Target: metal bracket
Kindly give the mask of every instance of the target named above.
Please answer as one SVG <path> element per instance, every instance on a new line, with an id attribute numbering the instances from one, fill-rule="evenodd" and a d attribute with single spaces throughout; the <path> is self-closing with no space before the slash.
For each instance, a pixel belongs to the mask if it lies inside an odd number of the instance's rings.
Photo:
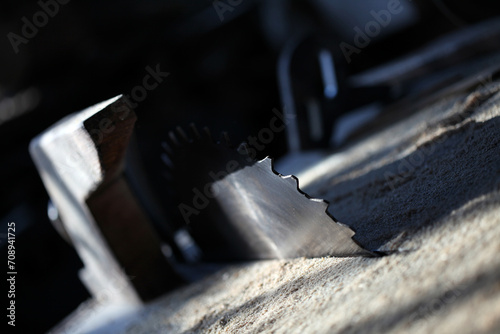
<path id="1" fill-rule="evenodd" d="M 79 276 L 94 297 L 99 297 L 104 290 L 113 300 L 135 303 L 152 299 L 179 285 L 182 281 L 162 254 L 160 241 L 142 209 L 138 204 L 123 175 L 125 152 L 137 117 L 123 97 L 119 96 L 66 117 L 32 140 L 30 147 L 30 152 L 52 201 L 57 208 L 65 229 L 85 266 Z"/>

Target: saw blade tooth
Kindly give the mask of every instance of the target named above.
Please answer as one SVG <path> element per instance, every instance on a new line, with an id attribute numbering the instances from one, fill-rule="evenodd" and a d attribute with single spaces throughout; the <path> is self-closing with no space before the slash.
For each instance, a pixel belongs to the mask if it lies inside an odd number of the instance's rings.
<path id="1" fill-rule="evenodd" d="M 162 147 L 167 154 L 171 156 L 173 154 L 173 150 L 171 148 L 167 143 L 168 142 L 163 141 L 161 144 Z"/>
<path id="2" fill-rule="evenodd" d="M 222 131 L 219 142 L 222 143 L 223 143 L 227 146 L 230 147 L 231 145 L 230 139 L 228 133 L 224 131 L 223 133 Z"/>
<path id="3" fill-rule="evenodd" d="M 272 159 L 268 156 L 264 158 L 263 159 L 258 161 L 258 163 L 269 167 L 275 174 L 278 174 L 274 169 L 272 161 Z"/>
<path id="4" fill-rule="evenodd" d="M 310 196 L 305 192 L 300 189 L 299 179 L 296 176 L 292 175 L 282 175 L 273 170 L 273 172 L 278 174 L 282 179 L 286 181 L 295 188 L 298 192 L 304 196 L 313 203 L 312 204 L 317 205 L 324 207 L 324 211 L 328 210 L 329 202 L 323 199 L 315 198 L 314 198 Z"/>
<path id="5" fill-rule="evenodd" d="M 198 130 L 196 125 L 194 123 L 190 123 L 190 126 L 189 124 L 192 133 L 196 139 L 201 139 L 201 136 Z"/>
<path id="6" fill-rule="evenodd" d="M 178 135 L 182 140 L 182 141 L 186 143 L 189 143 L 193 140 L 191 140 L 180 126 L 177 126 L 176 129 L 176 131 Z"/>
<path id="7" fill-rule="evenodd" d="M 288 175 L 284 176 L 280 174 L 279 175 L 282 179 L 298 189 L 298 183 L 296 178 L 292 175 Z"/>
<path id="8" fill-rule="evenodd" d="M 162 155 L 161 153 L 161 159 L 165 166 L 171 170 L 174 169 L 174 165 L 172 161 L 167 154 L 163 153 Z"/>
<path id="9" fill-rule="evenodd" d="M 172 131 L 170 131 L 168 135 L 168 137 L 171 143 L 176 146 L 179 147 L 181 146 L 178 139 L 177 138 L 174 132 Z"/>
<path id="10" fill-rule="evenodd" d="M 328 214 L 328 212 L 329 202 L 323 199 L 313 198 L 312 198 L 308 195 L 305 193 L 301 191 L 311 202 L 319 207 L 321 207 L 324 212 Z"/>
<path id="11" fill-rule="evenodd" d="M 322 246 L 318 245 L 314 252 L 312 247 L 307 253 L 296 253 L 298 250 L 290 249 L 291 254 L 302 256 L 323 256 L 327 255 L 346 256 L 378 256 L 378 255 L 364 248 L 353 239 L 355 232 L 352 228 L 347 225 L 341 223 L 330 214 L 328 210 L 330 203 L 323 199 L 313 198 L 299 188 L 299 179 L 293 175 L 284 176 L 278 173 L 274 168 L 274 161 L 267 157 L 258 162 L 258 163 L 270 168 L 273 173 L 281 179 L 285 181 L 310 203 L 310 204 L 316 208 L 314 211 L 323 213 L 327 219 L 325 222 L 329 222 L 329 224 L 323 225 L 317 225 L 318 233 L 330 234 L 330 239 L 341 241 L 341 245 L 335 246 L 336 250 L 330 248 L 328 238 L 324 238 Z M 347 236 L 349 239 L 344 238 L 342 243 L 342 235 Z"/>
<path id="12" fill-rule="evenodd" d="M 211 132 L 209 128 L 208 127 L 204 127 L 203 130 L 205 137 L 209 140 L 213 142 L 213 140 Z"/>
<path id="13" fill-rule="evenodd" d="M 304 193 L 311 201 L 323 204 L 327 206 L 329 205 L 328 201 L 327 201 L 323 199 L 309 197 L 306 193 Z"/>

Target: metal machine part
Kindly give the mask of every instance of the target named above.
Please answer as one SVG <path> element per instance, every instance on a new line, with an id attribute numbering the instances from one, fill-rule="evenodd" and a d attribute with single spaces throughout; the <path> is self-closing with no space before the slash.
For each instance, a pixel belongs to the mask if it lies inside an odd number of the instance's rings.
<path id="1" fill-rule="evenodd" d="M 177 286 L 184 281 L 179 275 L 174 263 L 168 263 L 165 253 L 172 253 L 172 249 L 191 250 L 183 255 L 185 262 L 195 262 L 199 244 L 207 255 L 204 260 L 238 260 L 278 258 L 331 256 L 375 256 L 376 254 L 365 250 L 352 239 L 354 232 L 336 221 L 325 212 L 329 204 L 321 200 L 312 199 L 298 189 L 298 180 L 292 176 L 284 177 L 274 172 L 270 158 L 255 162 L 251 149 L 243 144 L 238 151 L 231 147 L 227 135 L 223 137 L 223 142 L 214 143 L 208 130 L 202 135 L 192 126 L 193 140 L 178 127 L 177 134 L 170 133 L 164 160 L 172 167 L 173 185 L 183 201 L 177 205 L 184 221 L 189 222 L 193 215 L 199 219 L 188 225 L 198 245 L 194 243 L 183 225 L 165 221 L 167 231 L 175 231 L 169 246 L 161 242 L 148 218 L 150 214 L 145 211 L 135 195 L 140 184 L 130 186 L 124 175 L 125 156 L 136 118 L 124 97 L 115 97 L 62 120 L 34 139 L 31 144 L 30 151 L 52 200 L 49 211 L 52 221 L 64 238 L 75 247 L 85 265 L 80 274 L 81 279 L 96 299 L 105 291 L 112 291 L 112 301 L 132 305 L 152 299 Z M 206 207 L 205 214 L 198 215 Z M 194 207 L 189 207 L 189 198 Z M 186 259 L 190 253 L 193 259 Z"/>
<path id="2" fill-rule="evenodd" d="M 137 203 L 123 175 L 123 162 L 126 149 L 136 118 L 134 112 L 129 108 L 125 99 L 119 96 L 96 105 L 78 113 L 68 116 L 31 141 L 30 151 L 45 185 L 64 225 L 64 229 L 81 258 L 85 266 L 80 273 L 80 278 L 96 299 L 105 291 L 111 291 L 109 300 L 131 304 L 138 304 L 142 301 L 157 297 L 182 282 L 161 252 L 161 243 L 142 209 Z"/>
<path id="3" fill-rule="evenodd" d="M 344 95 L 344 87 L 339 87 L 333 50 L 325 43 L 313 38 L 301 36 L 291 39 L 284 49 L 278 61 L 278 79 L 282 103 L 284 107 L 284 112 L 294 117 L 288 117 L 290 121 L 287 127 L 288 150 L 293 153 L 308 149 L 328 146 L 335 119 L 339 112 L 339 94 Z M 328 109 L 334 112 L 324 112 Z"/>
<path id="4" fill-rule="evenodd" d="M 166 153 L 163 158 L 171 173 L 171 184 L 177 195 L 172 201 L 177 207 L 181 217 L 204 253 L 204 260 L 237 260 L 306 257 L 337 256 L 376 256 L 377 254 L 364 249 L 352 239 L 354 232 L 346 226 L 339 223 L 326 212 L 329 203 L 319 199 L 313 199 L 299 189 L 297 179 L 293 176 L 283 176 L 275 172 L 269 157 L 259 161 L 254 160 L 255 150 L 244 142 L 237 150 L 231 147 L 228 136 L 224 134 L 219 142 L 213 142 L 210 133 L 206 129 L 203 136 L 193 124 L 191 127 L 192 137 L 179 128 L 169 134 L 168 142 L 164 143 Z"/>
<path id="5" fill-rule="evenodd" d="M 266 158 L 230 174 L 213 184 L 213 188 L 218 190 L 215 199 L 224 213 L 226 220 L 234 232 L 232 241 L 235 246 L 247 248 L 249 254 L 256 258 L 283 258 L 306 257 L 339 256 L 376 256 L 374 252 L 367 251 L 353 240 L 354 232 L 348 227 L 339 223 L 327 213 L 328 204 L 325 200 L 311 198 L 306 194 L 300 191 L 297 178 L 292 175 L 284 176 L 274 172 L 271 158 Z"/>
<path id="6" fill-rule="evenodd" d="M 348 112 L 371 104 L 375 101 L 384 101 L 390 93 L 389 85 L 354 86 L 350 83 L 347 63 L 337 47 L 338 42 L 333 37 L 308 35 L 304 34 L 291 39 L 282 52 L 278 61 L 277 72 L 281 101 L 289 123 L 286 128 L 289 153 L 293 154 L 313 149 L 325 149 L 331 147 L 335 133 L 335 127 L 340 117 Z"/>
<path id="7" fill-rule="evenodd" d="M 372 126 L 375 115 L 390 114 L 395 119 L 390 110 L 416 110 L 448 93 L 461 89 L 464 83 L 463 79 L 478 73 L 491 73 L 497 70 L 500 57 L 499 51 L 500 20 L 492 19 L 449 33 L 434 40 L 408 54 L 358 73 L 348 73 L 348 65 L 343 57 L 339 57 L 334 38 L 315 35 L 291 38 L 283 50 L 278 61 L 278 79 L 283 109 L 290 121 L 286 128 L 287 135 L 288 153 L 277 161 L 277 166 L 285 172 L 296 174 L 320 162 L 326 149 L 333 149 L 345 143 L 348 139 L 367 132 Z"/>

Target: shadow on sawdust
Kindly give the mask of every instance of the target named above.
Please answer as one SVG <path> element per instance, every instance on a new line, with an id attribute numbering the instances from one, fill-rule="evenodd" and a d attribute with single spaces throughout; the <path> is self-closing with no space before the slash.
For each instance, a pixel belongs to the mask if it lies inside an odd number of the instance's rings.
<path id="1" fill-rule="evenodd" d="M 334 187 L 336 197 L 329 198 L 331 213 L 340 221 L 352 227 L 356 232 L 356 240 L 369 249 L 377 249 L 404 231 L 414 231 L 424 226 L 436 224 L 450 213 L 472 200 L 497 189 L 500 184 L 500 115 L 485 122 L 479 123 L 471 121 L 456 130 L 447 132 L 434 140 L 420 147 L 408 156 L 357 178 L 341 182 Z"/>
<path id="2" fill-rule="evenodd" d="M 439 314 L 459 303 L 465 303 L 476 294 L 481 291 L 494 290 L 498 290 L 498 282 L 500 279 L 500 267 L 494 267 L 487 271 L 482 272 L 465 282 L 458 284 L 453 284 L 451 281 L 449 288 L 445 291 L 435 290 L 429 293 L 424 297 L 414 300 L 405 307 L 390 310 L 382 310 L 378 315 L 360 323 L 353 325 L 349 325 L 335 332 L 344 334 L 351 333 L 365 333 L 378 332 L 383 333 L 394 329 L 399 326 L 411 325 L 421 321 L 428 321 L 433 317 L 439 316 Z M 500 327 L 500 321 L 498 321 L 488 329 L 483 330 L 486 332 L 496 332 Z"/>

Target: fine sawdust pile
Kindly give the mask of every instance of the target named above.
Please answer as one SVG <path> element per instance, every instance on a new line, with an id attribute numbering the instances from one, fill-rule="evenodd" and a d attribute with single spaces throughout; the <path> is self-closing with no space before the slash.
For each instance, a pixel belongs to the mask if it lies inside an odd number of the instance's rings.
<path id="1" fill-rule="evenodd" d="M 395 333 L 500 333 L 500 199 L 500 101 L 499 86 L 492 83 L 472 91 L 453 95 L 359 141 L 319 164 L 323 178 L 311 171 L 300 174 L 301 187 L 314 196 L 331 201 L 330 211 L 338 220 L 351 226 L 357 231 L 356 239 L 369 248 L 390 251 L 391 255 L 379 258 L 328 258 L 261 261 L 233 266 L 194 284 L 170 293 L 147 307 L 140 319 L 128 327 L 127 333 L 361 333 L 366 332 Z"/>

